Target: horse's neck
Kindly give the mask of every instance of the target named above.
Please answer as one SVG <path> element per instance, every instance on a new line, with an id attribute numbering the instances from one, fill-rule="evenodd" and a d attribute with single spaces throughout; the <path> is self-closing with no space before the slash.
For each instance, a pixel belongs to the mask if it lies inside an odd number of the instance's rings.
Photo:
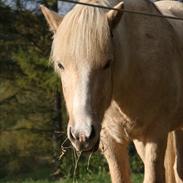
<path id="1" fill-rule="evenodd" d="M 123 13 L 121 21 L 118 25 L 114 31 L 115 54 L 116 64 L 116 72 L 119 76 L 118 77 L 122 80 L 132 76 L 130 72 L 134 72 L 134 68 L 143 66 L 143 60 L 149 60 L 150 55 L 153 59 L 154 55 L 152 50 L 157 51 L 157 43 L 163 47 L 164 47 L 164 42 L 167 38 L 167 32 L 172 35 L 172 28 L 169 23 L 169 22 L 163 19 L 157 18 L 153 18 L 148 16 L 136 15 L 127 13 Z M 125 9 L 143 12 L 146 12 L 154 14 L 160 14 L 160 12 L 153 3 L 148 0 L 124 0 L 124 5 Z M 151 58 L 148 64 L 153 63 Z M 159 27 L 159 29 L 154 29 L 154 27 Z M 151 46 L 151 49 L 148 49 L 148 46 Z"/>

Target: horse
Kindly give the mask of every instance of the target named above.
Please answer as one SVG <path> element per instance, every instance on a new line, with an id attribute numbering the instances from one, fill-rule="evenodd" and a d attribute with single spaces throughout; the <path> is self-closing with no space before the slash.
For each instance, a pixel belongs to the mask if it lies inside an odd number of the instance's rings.
<path id="1" fill-rule="evenodd" d="M 183 181 L 183 159 L 181 155 L 183 151 L 181 140 L 183 136 L 183 96 L 182 92 L 183 88 L 183 22 L 172 20 L 150 16 L 140 15 L 124 12 L 123 10 L 139 11 L 151 14 L 179 16 L 182 17 L 183 7 L 182 3 L 173 1 L 165 1 L 154 3 L 147 0 L 126 0 L 122 1 L 116 0 L 82 0 L 84 2 L 113 7 L 123 11 L 117 11 L 114 9 L 108 10 L 100 8 L 76 5 L 66 16 L 62 17 L 43 6 L 41 6 L 42 11 L 51 29 L 54 34 L 51 55 L 51 60 L 54 66 L 55 70 L 61 77 L 63 92 L 69 117 L 67 132 L 69 138 L 74 147 L 79 151 L 86 152 L 94 151 L 98 148 L 99 144 L 108 162 L 113 183 L 130 183 L 130 174 L 127 148 L 129 141 L 133 140 L 138 152 L 144 163 L 145 167 L 144 183 L 165 183 L 165 171 L 164 162 L 167 143 L 169 133 L 174 131 L 170 139 L 174 139 L 174 157 L 175 181 L 178 183 Z M 166 152 L 170 154 L 171 147 Z"/>

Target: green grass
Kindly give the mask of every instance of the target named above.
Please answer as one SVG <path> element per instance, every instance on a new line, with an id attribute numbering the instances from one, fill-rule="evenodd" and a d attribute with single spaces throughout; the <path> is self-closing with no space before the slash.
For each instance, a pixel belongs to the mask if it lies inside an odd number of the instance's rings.
<path id="1" fill-rule="evenodd" d="M 71 175 L 69 176 L 56 181 L 51 180 L 50 177 L 50 173 L 51 171 L 49 167 L 36 168 L 30 172 L 27 172 L 27 174 L 23 174 L 15 176 L 15 173 L 14 175 L 10 175 L 2 179 L 0 179 L 0 183 L 111 183 L 110 175 L 109 174 L 107 170 L 107 169 L 99 167 L 98 167 L 97 171 L 95 168 L 95 171 L 88 170 L 88 171 L 81 166 L 78 172 L 76 174 L 74 181 Z M 141 174 L 132 174 L 132 182 L 135 183 L 142 183 L 143 177 L 143 175 Z M 66 174 L 64 175 L 68 175 L 70 174 Z"/>
<path id="2" fill-rule="evenodd" d="M 143 181 L 143 174 L 132 174 L 132 182 L 135 183 L 142 183 Z"/>
<path id="3" fill-rule="evenodd" d="M 111 183 L 109 174 L 101 171 L 97 175 L 91 174 L 83 175 L 78 178 L 77 178 L 74 182 L 72 178 L 66 178 L 59 181 L 53 181 L 46 179 L 40 179 L 38 180 L 30 178 L 21 179 L 13 180 L 13 177 L 12 179 L 0 180 L 0 183 L 74 183 L 72 182 L 77 183 Z M 133 174 L 132 177 L 132 182 L 135 183 L 142 183 L 143 177 L 143 175 L 141 174 Z"/>

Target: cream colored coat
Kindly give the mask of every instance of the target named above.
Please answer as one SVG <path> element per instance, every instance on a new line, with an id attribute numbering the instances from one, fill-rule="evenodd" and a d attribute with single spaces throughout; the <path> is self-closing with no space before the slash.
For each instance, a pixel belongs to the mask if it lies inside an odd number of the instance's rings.
<path id="1" fill-rule="evenodd" d="M 145 172 L 144 183 L 161 183 L 165 182 L 164 166 L 164 159 L 168 133 L 173 130 L 180 130 L 175 132 L 176 150 L 175 174 L 177 183 L 182 182 L 183 173 L 182 170 L 183 158 L 179 155 L 183 152 L 180 140 L 182 138 L 183 118 L 183 39 L 183 22 L 147 16 L 142 16 L 125 13 L 122 14 L 112 10 L 108 12 L 99 9 L 83 8 L 78 5 L 64 18 L 62 23 L 60 24 L 62 18 L 42 6 L 42 10 L 50 26 L 55 33 L 53 45 L 52 56 L 55 68 L 61 76 L 63 88 L 70 119 L 68 127 L 68 134 L 74 146 L 79 150 L 81 143 L 83 147 L 93 147 L 101 133 L 101 147 L 108 161 L 113 183 L 130 182 L 129 175 L 129 167 L 127 153 L 128 140 L 133 140 L 136 145 L 137 150 L 143 161 L 145 166 Z M 118 8 L 145 12 L 155 14 L 162 14 L 182 17 L 183 7 L 182 3 L 171 1 L 164 1 L 154 4 L 146 0 L 124 0 L 124 4 L 120 3 L 115 7 Z M 109 70 L 103 72 L 102 69 L 105 66 L 107 59 L 113 60 Z M 91 123 L 95 131 L 94 140 L 88 141 L 86 139 L 91 133 Z M 100 3 L 106 5 L 114 5 L 119 1 L 106 1 L 100 1 Z M 75 137 L 70 129 L 78 130 L 79 134 L 78 141 Z M 61 72 L 57 65 L 62 63 L 66 70 Z M 111 29 L 113 37 L 111 40 L 109 28 Z M 101 126 L 101 120 L 104 116 L 102 127 Z M 107 18 L 110 25 L 110 28 L 107 24 Z M 99 1 L 90 1 L 93 3 Z"/>

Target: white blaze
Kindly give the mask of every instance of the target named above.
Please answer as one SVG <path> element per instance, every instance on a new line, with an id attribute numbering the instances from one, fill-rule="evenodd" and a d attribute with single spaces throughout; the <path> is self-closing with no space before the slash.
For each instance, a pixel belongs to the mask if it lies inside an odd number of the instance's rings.
<path id="1" fill-rule="evenodd" d="M 89 112 L 90 110 L 90 104 L 88 103 L 90 99 L 89 84 L 89 70 L 85 70 L 87 69 L 85 68 L 80 71 L 79 79 L 79 83 L 77 83 L 77 86 L 75 90 L 73 101 L 73 113 L 75 128 L 77 130 L 80 132 L 85 132 L 85 135 L 88 136 L 90 135 L 91 129 L 91 120 Z"/>

